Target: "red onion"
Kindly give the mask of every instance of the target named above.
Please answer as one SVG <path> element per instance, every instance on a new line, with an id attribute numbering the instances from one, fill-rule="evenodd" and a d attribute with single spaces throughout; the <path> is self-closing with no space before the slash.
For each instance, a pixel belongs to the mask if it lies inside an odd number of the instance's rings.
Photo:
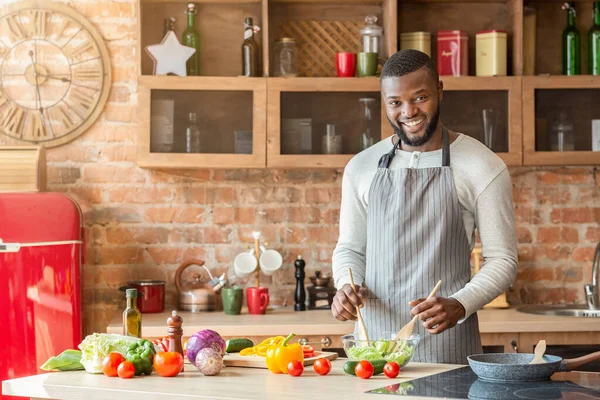
<path id="1" fill-rule="evenodd" d="M 187 351 L 187 357 L 190 362 L 195 365 L 196 357 L 200 350 L 207 348 L 213 348 L 219 355 L 223 356 L 225 353 L 226 344 L 222 337 L 215 331 L 209 329 L 205 329 L 196 333 L 189 338 L 186 349 Z"/>

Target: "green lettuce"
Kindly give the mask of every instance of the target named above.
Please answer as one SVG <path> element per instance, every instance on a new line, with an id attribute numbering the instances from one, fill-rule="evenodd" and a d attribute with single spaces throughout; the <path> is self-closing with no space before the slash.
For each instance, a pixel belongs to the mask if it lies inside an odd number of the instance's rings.
<path id="1" fill-rule="evenodd" d="M 395 346 L 393 341 L 383 340 L 379 340 L 368 346 L 357 346 L 347 349 L 347 354 L 351 360 L 365 360 L 372 361 L 384 359 L 388 361 L 395 361 L 401 368 L 413 357 L 414 347 L 409 344 L 402 342 L 399 346 Z"/>
<path id="2" fill-rule="evenodd" d="M 102 373 L 102 361 L 110 352 L 117 352 L 125 356 L 129 346 L 140 339 L 136 337 L 102 333 L 94 333 L 85 337 L 81 344 L 78 346 L 82 354 L 80 362 L 88 373 Z"/>

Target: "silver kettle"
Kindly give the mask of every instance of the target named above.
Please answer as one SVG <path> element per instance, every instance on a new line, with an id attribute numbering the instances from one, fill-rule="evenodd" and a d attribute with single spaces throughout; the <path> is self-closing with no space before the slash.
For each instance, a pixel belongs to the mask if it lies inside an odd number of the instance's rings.
<path id="1" fill-rule="evenodd" d="M 213 277 L 210 271 L 205 265 L 204 260 L 192 259 L 188 259 L 181 264 L 178 268 L 175 275 L 175 282 L 178 292 L 178 309 L 183 311 L 198 312 L 216 311 L 222 308 L 221 300 L 219 294 L 225 282 L 225 273 L 220 277 Z M 193 281 L 182 282 L 182 274 L 185 269 L 195 265 L 204 268 L 208 274 L 209 280 L 203 274 L 197 273 L 193 275 Z"/>

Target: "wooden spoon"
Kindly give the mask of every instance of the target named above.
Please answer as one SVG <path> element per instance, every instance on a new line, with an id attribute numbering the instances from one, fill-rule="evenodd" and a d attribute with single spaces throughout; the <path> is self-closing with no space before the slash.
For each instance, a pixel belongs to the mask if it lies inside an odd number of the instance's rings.
<path id="1" fill-rule="evenodd" d="M 359 324 L 358 328 L 359 340 L 364 340 L 368 341 L 370 339 L 369 338 L 366 327 L 363 320 L 362 315 L 358 306 L 356 306 L 356 310 Z M 354 282 L 351 268 L 349 268 L 349 275 L 352 288 L 356 295 L 358 296 L 358 294 L 356 290 Z"/>
<path id="2" fill-rule="evenodd" d="M 419 313 L 413 317 L 411 321 L 401 328 L 393 340 L 407 339 L 411 336 L 416 322 L 419 316 Z M 434 296 L 437 291 L 441 285 L 442 281 L 440 280 L 436 285 L 427 298 L 428 299 Z"/>
<path id="3" fill-rule="evenodd" d="M 529 364 L 538 364 L 545 363 L 545 361 L 543 358 L 544 354 L 546 350 L 546 344 L 545 340 L 540 340 L 536 346 L 535 349 L 534 353 L 535 355 L 533 359 Z"/>

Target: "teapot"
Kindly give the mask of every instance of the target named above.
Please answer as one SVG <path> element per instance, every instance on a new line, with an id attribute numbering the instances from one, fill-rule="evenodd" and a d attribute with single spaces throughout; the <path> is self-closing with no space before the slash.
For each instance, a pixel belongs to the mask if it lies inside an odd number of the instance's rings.
<path id="1" fill-rule="evenodd" d="M 188 259 L 181 264 L 178 268 L 175 275 L 175 282 L 178 292 L 178 309 L 193 312 L 198 312 L 215 311 L 220 309 L 220 296 L 217 296 L 225 283 L 225 273 L 220 277 L 213 277 L 210 271 L 205 265 L 204 260 L 192 259 Z M 185 269 L 194 265 L 204 268 L 208 274 L 209 280 L 207 281 L 203 274 L 197 273 L 193 275 L 193 281 L 182 282 L 182 274 Z"/>

